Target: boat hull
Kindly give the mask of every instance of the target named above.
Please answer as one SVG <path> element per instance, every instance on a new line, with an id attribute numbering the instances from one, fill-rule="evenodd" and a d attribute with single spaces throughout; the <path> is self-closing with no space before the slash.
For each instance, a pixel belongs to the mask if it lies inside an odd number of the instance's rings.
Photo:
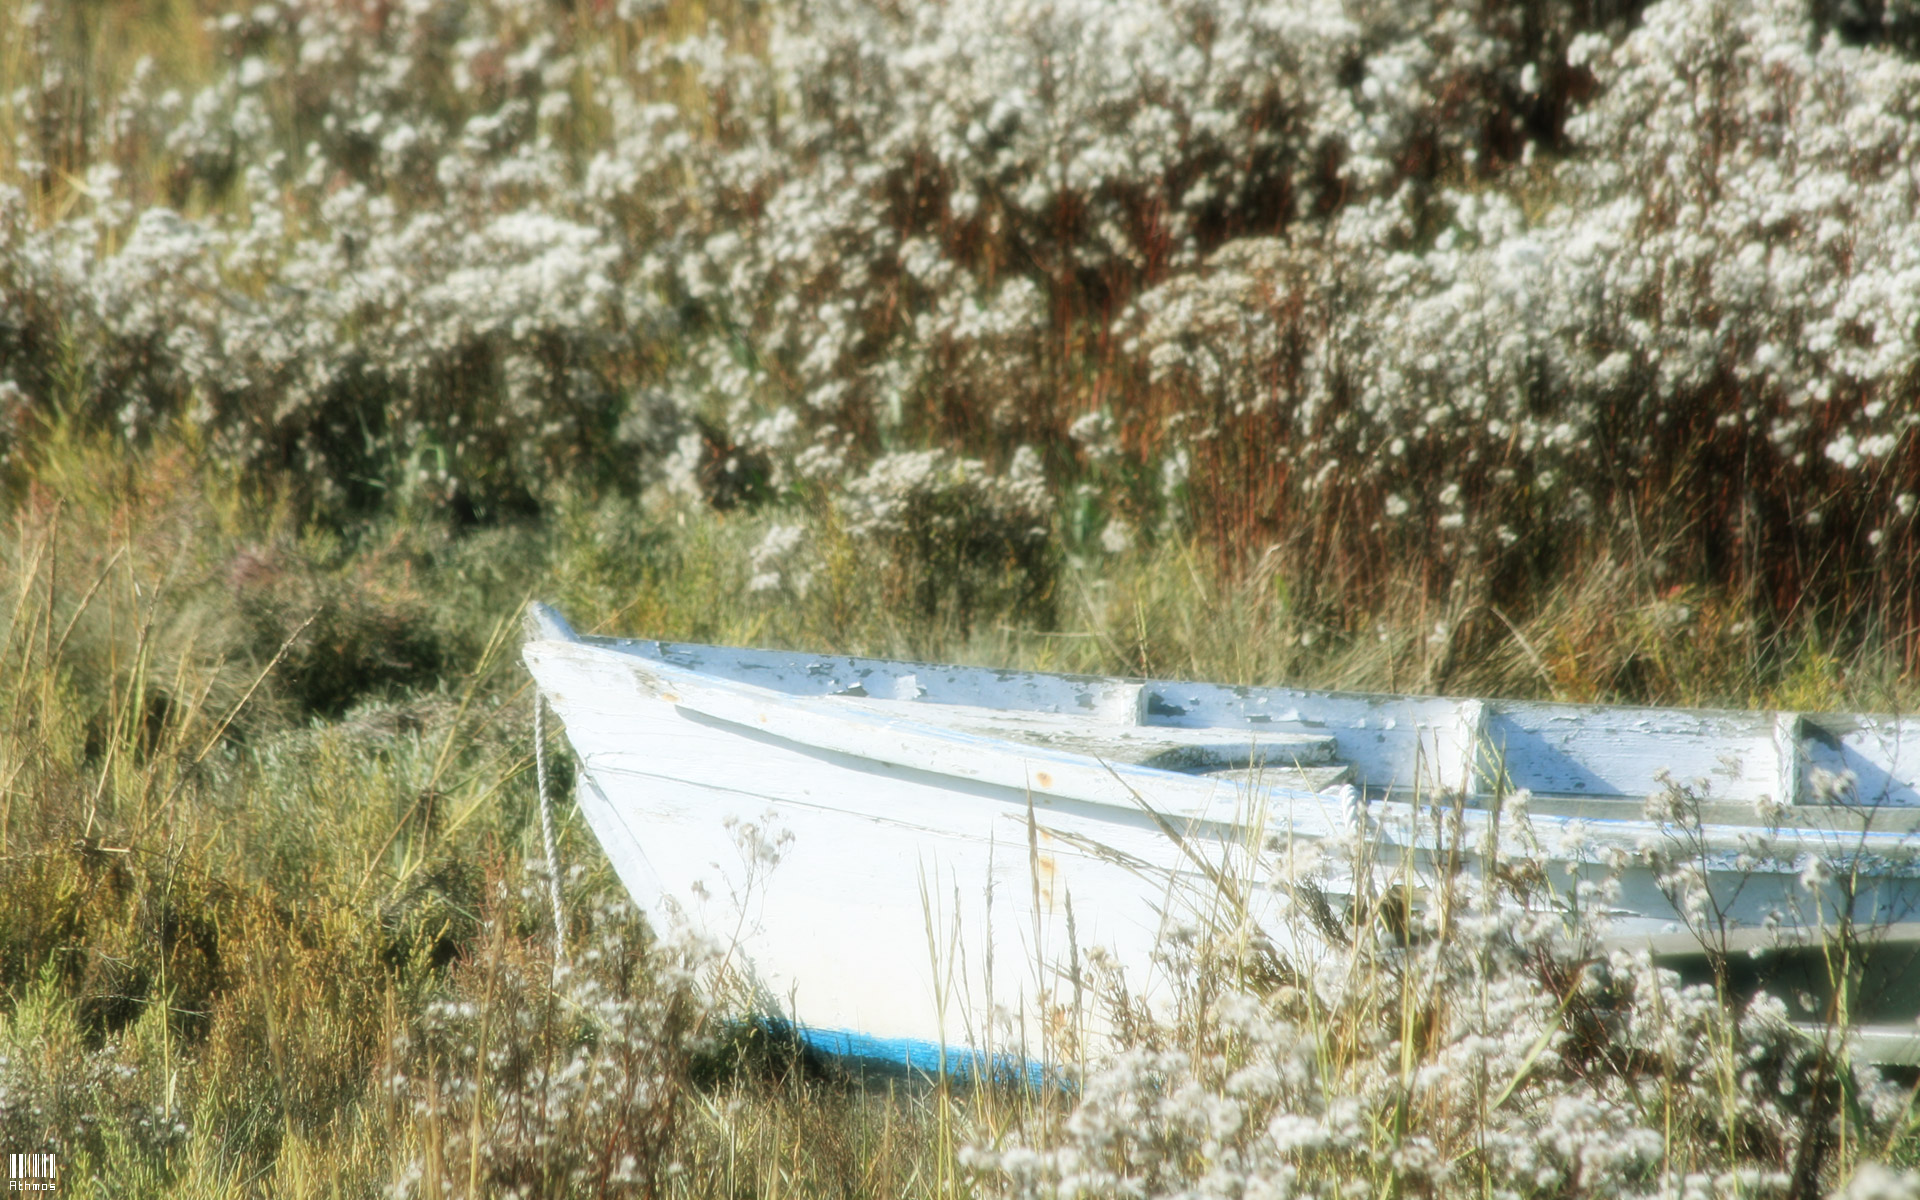
<path id="1" fill-rule="evenodd" d="M 1564 905 L 1578 882 L 1604 883 L 1615 939 L 1671 954 L 1690 924 L 1676 907 L 1675 867 L 1695 867 L 1715 929 L 1822 928 L 1843 914 L 1865 929 L 1909 920 L 1920 892 L 1898 853 L 1906 836 L 1847 828 L 1790 830 L 1760 847 L 1767 833 L 1548 814 L 1529 821 L 1475 806 L 1457 789 L 1441 811 L 1394 799 L 1393 789 L 1326 794 L 1116 767 L 925 726 L 872 703 L 857 707 L 702 674 L 648 643 L 588 644 L 567 634 L 530 640 L 525 658 L 566 729 L 580 765 L 578 804 L 626 887 L 656 926 L 708 937 L 761 1014 L 794 1024 L 820 1047 L 927 1070 L 975 1053 L 1066 1063 L 1096 1048 L 1108 1030 L 1094 994 L 1119 982 L 1147 1010 L 1170 1010 L 1180 989 L 1157 954 L 1183 927 L 1239 921 L 1302 966 L 1325 952 L 1325 931 L 1304 918 L 1286 861 L 1325 894 L 1397 886 L 1424 895 L 1439 887 L 1442 861 L 1479 873 L 1490 846 L 1526 838 L 1548 864 L 1538 901 Z M 1070 681 L 1090 712 L 1128 704 L 1122 681 Z M 1812 852 L 1868 867 L 1838 884 L 1803 868 Z M 1419 701 L 1442 713 L 1455 701 Z"/>
<path id="2" fill-rule="evenodd" d="M 824 1041 L 873 1039 L 921 1066 L 945 1045 L 1041 1058 L 1068 1047 L 1083 1033 L 1095 946 L 1128 968 L 1129 983 L 1149 1002 L 1163 1001 L 1166 981 L 1147 968 L 1154 948 L 1182 910 L 1169 893 L 1190 882 L 1148 814 L 1091 814 L 990 784 L 962 785 L 917 771 L 807 749 L 692 718 L 661 702 L 607 714 L 564 701 L 556 704 L 583 763 L 576 800 L 624 884 L 658 929 L 685 928 L 711 940 L 746 980 L 762 1013 L 793 1021 Z M 599 730 L 609 716 L 622 725 L 618 750 Z"/>

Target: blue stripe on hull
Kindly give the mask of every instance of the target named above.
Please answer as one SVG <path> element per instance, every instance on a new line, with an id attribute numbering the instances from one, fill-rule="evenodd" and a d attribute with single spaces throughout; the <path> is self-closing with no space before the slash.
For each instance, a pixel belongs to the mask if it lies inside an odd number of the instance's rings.
<path id="1" fill-rule="evenodd" d="M 938 1042 L 906 1038 L 883 1038 L 852 1030 L 830 1030 L 802 1026 L 794 1030 L 799 1040 L 812 1050 L 862 1068 L 893 1073 L 938 1077 L 943 1067 L 943 1049 Z M 1072 1087 L 1059 1071 L 1050 1069 L 1044 1064 L 1007 1053 L 991 1055 L 965 1047 L 951 1046 L 944 1047 L 944 1068 L 948 1076 L 958 1080 L 1024 1081 L 1031 1087 Z"/>

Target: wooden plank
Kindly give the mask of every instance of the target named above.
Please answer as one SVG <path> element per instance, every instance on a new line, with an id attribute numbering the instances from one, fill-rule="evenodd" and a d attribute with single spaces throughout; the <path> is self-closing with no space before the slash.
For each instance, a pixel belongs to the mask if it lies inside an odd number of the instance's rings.
<path id="1" fill-rule="evenodd" d="M 1539 704 L 1502 703 L 1490 706 L 1486 724 L 1486 740 L 1515 786 L 1550 795 L 1624 799 L 1637 804 L 1662 786 L 1663 775 L 1700 789 L 1713 798 L 1746 802 L 1776 789 L 1778 777 L 1772 720 L 1766 714 Z"/>
<path id="2" fill-rule="evenodd" d="M 529 643 L 525 651 L 530 664 L 568 659 L 576 669 L 602 675 L 590 686 L 603 692 L 614 719 L 639 696 L 651 696 L 728 723 L 823 750 L 1026 793 L 1138 812 L 1143 796 L 1165 814 L 1182 820 L 1229 821 L 1246 798 L 1198 777 L 1097 760 L 1038 747 L 1013 747 L 1003 740 L 944 729 L 897 716 L 836 707 L 833 702 L 705 677 L 679 668 L 579 644 Z M 1275 790 L 1273 803 L 1286 806 L 1301 836 L 1323 836 L 1341 826 L 1326 797 L 1284 788 Z M 1878 852 L 1899 854 L 1911 850 L 1904 838 L 1876 826 L 1871 811 L 1836 810 L 1835 827 Z M 1597 826 L 1591 833 L 1628 846 L 1662 835 L 1659 826 L 1641 819 L 1639 797 L 1619 809 L 1620 817 Z M 1821 829 L 1812 827 L 1783 829 L 1780 853 L 1831 852 Z M 1739 827 L 1706 829 L 1703 843 L 1717 852 L 1741 853 Z M 1543 815 L 1538 822 L 1544 835 L 1566 821 Z M 1485 813 L 1468 813 L 1469 825 L 1477 828 Z"/>
<path id="3" fill-rule="evenodd" d="M 1496 794 L 1502 786 L 1501 763 L 1490 760 L 1487 742 L 1487 707 L 1484 701 L 1468 700 L 1458 709 L 1460 760 L 1451 785 L 1470 803 L 1476 802 L 1484 795 Z M 1446 778 L 1442 764 L 1442 779 Z"/>
<path id="4" fill-rule="evenodd" d="M 1805 767 L 1801 746 L 1804 733 L 1802 720 L 1798 713 L 1784 711 L 1773 714 L 1773 739 L 1776 757 L 1776 777 L 1771 799 L 1784 806 L 1796 805 L 1803 802 L 1803 778 Z"/>
<path id="5" fill-rule="evenodd" d="M 1881 806 L 1920 806 L 1920 721 L 1912 717 L 1854 714 L 1809 714 L 1802 717 L 1800 747 L 1809 783 L 1817 770 L 1828 779 L 1852 779 L 1845 793 L 1854 803 Z"/>
<path id="6" fill-rule="evenodd" d="M 1463 738 L 1469 702 L 1446 698 L 1319 692 L 1288 688 L 1240 688 L 1190 683 L 1149 683 L 1147 708 L 1152 722 L 1188 728 L 1244 728 L 1276 733 L 1324 734 L 1335 740 L 1335 758 L 1352 766 L 1358 783 L 1372 796 L 1430 794 L 1460 785 L 1458 773 L 1441 764 L 1459 764 L 1472 748 Z"/>
<path id="7" fill-rule="evenodd" d="M 1320 766 L 1300 766 L 1278 763 L 1252 767 L 1211 770 L 1205 773 L 1209 779 L 1229 782 L 1250 787 L 1276 787 L 1291 790 L 1321 793 L 1352 783 L 1355 777 L 1352 767 L 1346 763 Z"/>
<path id="8" fill-rule="evenodd" d="M 1206 729 L 1111 723 L 1092 716 L 1014 711 L 977 706 L 920 702 L 907 706 L 898 703 L 836 699 L 835 707 L 854 708 L 888 718 L 902 718 L 953 730 L 1117 762 L 1185 773 L 1206 773 L 1268 765 L 1276 767 L 1321 767 L 1335 765 L 1336 741 L 1329 735 L 1258 730 Z"/>
<path id="9" fill-rule="evenodd" d="M 1698 817 L 1709 830 L 1749 830 L 1762 834 L 1775 826 L 1784 831 L 1801 831 L 1815 839 L 1829 851 L 1842 851 L 1850 840 L 1869 830 L 1882 837 L 1904 842 L 1908 848 L 1920 849 L 1920 806 L 1851 806 L 1808 803 L 1783 809 L 1772 826 L 1762 818 L 1751 803 L 1715 801 L 1698 805 Z M 1645 809 L 1643 802 L 1631 797 L 1560 797 L 1535 794 L 1528 801 L 1531 818 L 1561 818 L 1599 824 L 1602 829 Z"/>
<path id="10" fill-rule="evenodd" d="M 1107 720 L 1176 728 L 1220 728 L 1332 736 L 1337 759 L 1351 764 L 1370 790 L 1413 790 L 1420 763 L 1455 761 L 1464 750 L 1459 740 L 1459 700 L 1143 681 L 623 639 L 584 637 L 579 641 L 636 657 L 798 696 L 839 696 L 959 705 L 1035 713 L 1085 715 Z"/>

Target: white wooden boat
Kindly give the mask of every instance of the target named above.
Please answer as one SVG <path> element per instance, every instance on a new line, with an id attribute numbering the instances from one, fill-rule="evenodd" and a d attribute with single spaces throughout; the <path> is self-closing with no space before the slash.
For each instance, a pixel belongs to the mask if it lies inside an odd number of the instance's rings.
<path id="1" fill-rule="evenodd" d="M 1153 952 L 1170 926 L 1222 901 L 1222 876 L 1253 847 L 1368 844 L 1381 870 L 1419 869 L 1449 837 L 1476 856 L 1520 788 L 1527 790 L 1530 832 L 1569 880 L 1623 870 L 1613 910 L 1615 936 L 1679 956 L 1694 943 L 1644 851 L 1665 846 L 1701 863 L 1730 940 L 1809 941 L 1842 917 L 1907 949 L 1879 969 L 1884 998 L 1860 992 L 1853 1011 L 1865 1021 L 1908 1021 L 1920 1003 L 1920 966 L 1911 963 L 1920 893 L 1920 722 L 1887 717 L 1610 707 L 1354 694 L 1085 677 L 579 636 L 551 608 L 532 607 L 523 657 L 576 752 L 578 805 L 634 899 L 657 925 L 687 924 L 721 941 L 769 1015 L 792 1020 L 810 1043 L 837 1053 L 934 1070 L 962 1047 L 1043 1059 L 1099 1036 L 1086 986 L 1098 963 L 1123 969 L 1131 991 L 1149 1006 L 1168 994 Z M 1298 951 L 1280 888 L 1237 894 L 1281 952 Z M 1685 828 L 1647 818 L 1645 800 L 1672 779 L 1695 791 L 1699 825 Z"/>

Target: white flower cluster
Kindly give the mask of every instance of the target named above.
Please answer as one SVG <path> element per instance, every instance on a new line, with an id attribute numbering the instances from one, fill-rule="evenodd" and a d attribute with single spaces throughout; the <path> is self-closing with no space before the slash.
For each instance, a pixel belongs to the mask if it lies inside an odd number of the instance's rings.
<path id="1" fill-rule="evenodd" d="M 1362 197 L 1426 185 L 1443 164 L 1476 163 L 1484 128 L 1499 126 L 1507 142 L 1523 63 L 1550 62 L 1553 49 L 1516 10 L 1449 4 L 1328 6 L 1050 0 L 1008 8 L 985 0 L 888 6 L 840 0 L 779 14 L 764 58 L 736 52 L 711 38 L 661 53 L 726 98 L 718 144 L 703 144 L 660 104 L 615 104 L 618 149 L 595 160 L 595 176 L 635 206 L 627 227 L 651 227 L 685 205 L 644 182 L 682 179 L 670 167 L 691 146 L 711 228 L 689 231 L 672 264 L 680 288 L 725 318 L 707 337 L 750 340 L 756 360 L 743 376 L 724 371 L 707 377 L 743 420 L 755 405 L 798 405 L 809 428 L 929 430 L 954 439 L 1055 437 L 1088 403 L 1076 376 L 1083 357 L 1118 365 L 1108 345 L 1111 319 L 1145 286 L 1192 271 L 1211 248 L 1236 235 L 1308 226 Z"/>
<path id="2" fill-rule="evenodd" d="M 986 535 L 1026 543 L 1043 542 L 1048 533 L 1044 523 L 1052 505 L 1038 455 L 1030 446 L 1019 447 L 1005 475 L 991 474 L 979 460 L 961 458 L 939 450 L 886 455 L 874 462 L 865 474 L 848 483 L 844 505 L 850 530 L 862 536 L 950 538 Z"/>
<path id="3" fill-rule="evenodd" d="M 1175 432 L 1215 459 L 1263 437 L 1283 461 L 1288 504 L 1368 513 L 1378 535 L 1462 553 L 1539 552 L 1564 530 L 1601 531 L 1625 499 L 1684 490 L 1699 499 L 1671 522 L 1765 558 L 1807 536 L 1866 547 L 1913 544 L 1906 495 L 1919 475 L 1920 243 L 1913 236 L 1920 64 L 1821 34 L 1797 1 L 1666 0 L 1624 39 L 1576 38 L 1568 69 L 1592 73 L 1600 94 L 1567 121 L 1568 154 L 1531 189 L 1447 189 L 1379 195 L 1349 206 L 1315 235 L 1228 242 L 1198 271 L 1169 281 L 1141 299 L 1133 324 L 1134 351 L 1184 422 Z"/>
<path id="4" fill-rule="evenodd" d="M 36 361 L 58 361 L 59 338 L 81 355 L 88 410 L 137 437 L 177 414 L 193 421 L 244 467 L 292 472 L 327 502 L 369 489 L 473 508 L 512 508 L 569 474 L 595 483 L 646 478 L 626 431 L 642 418 L 642 447 L 657 461 L 659 409 L 635 388 L 636 364 L 665 318 L 620 242 L 584 202 L 564 141 L 564 98 L 581 67 L 517 5 L 407 3 L 377 22 L 333 4 L 267 1 L 216 23 L 234 65 L 195 96 L 153 92 L 153 70 L 143 70 L 99 122 L 94 165 L 63 219 L 41 220 L 16 191 L 0 196 L 0 289 L 5 295 L 0 368 L 36 405 L 51 405 L 55 381 L 32 375 Z M 112 162 L 136 162 L 157 153 L 171 175 L 158 196 Z M 28 185 L 46 186 L 50 167 L 31 151 L 34 122 L 22 121 L 17 149 Z M 29 114 L 55 96 L 23 88 Z"/>
<path id="5" fill-rule="evenodd" d="M 322 484 L 351 478 L 382 451 L 413 464 L 441 492 L 500 490 L 619 424 L 621 396 L 649 371 L 691 410 L 725 410 L 734 433 L 791 405 L 809 431 L 919 427 L 927 414 L 1000 431 L 1052 431 L 1071 351 L 1060 335 L 1243 227 L 1277 229 L 1393 177 L 1408 153 L 1454 153 L 1509 86 L 1511 15 L 1469 18 L 1465 6 L 1334 14 L 1306 1 L 1254 11 L 1213 3 L 1047 1 L 1011 13 L 985 0 L 888 8 L 858 1 L 770 9 L 760 51 L 716 27 L 673 38 L 648 11 L 601 10 L 582 30 L 558 33 L 510 0 L 417 0 L 372 18 L 315 0 L 268 0 L 213 23 L 231 66 L 198 93 L 164 89 L 149 61 L 89 126 L 80 163 L 53 138 L 73 93 L 50 6 L 22 13 L 40 74 L 14 97 L 17 174 L 40 190 L 83 168 L 77 203 L 49 223 L 12 204 L 6 223 L 9 292 L 45 303 L 98 347 L 96 402 L 136 433 L 165 411 L 189 411 L 246 460 L 299 469 Z M 165 186 L 156 194 L 138 169 L 156 157 Z"/>
<path id="6" fill-rule="evenodd" d="M 58 1155 L 65 1163 L 85 1155 L 110 1138 L 133 1152 L 161 1157 L 182 1152 L 196 1130 L 197 1114 L 185 1105 L 172 1102 L 165 1074 L 128 1043 L 145 1032 L 137 1026 L 126 1036 L 109 1037 L 92 1046 L 82 1032 L 84 1015 L 49 976 L 21 989 L 8 1012 L 0 1013 L 0 1137 L 15 1145 L 28 1142 Z"/>
<path id="7" fill-rule="evenodd" d="M 1711 984 L 1684 985 L 1645 953 L 1602 949 L 1604 907 L 1547 903 L 1543 852 L 1516 843 L 1499 851 L 1499 884 L 1434 880 L 1421 910 L 1408 915 L 1404 879 L 1340 914 L 1306 881 L 1297 852 L 1273 869 L 1297 902 L 1290 928 L 1325 937 L 1283 957 L 1259 932 L 1221 911 L 1170 938 L 1161 955 L 1180 998 L 1163 1019 L 1114 1019 L 1123 1048 L 1091 1069 L 1065 1122 L 967 1152 L 983 1190 L 1006 1197 L 1340 1198 L 1402 1191 L 1429 1196 L 1675 1196 L 1786 1195 L 1797 1162 L 1819 1172 L 1834 1120 L 1814 1096 L 1857 1095 L 1856 1126 L 1882 1138 L 1903 1119 L 1904 1092 L 1789 1024 L 1785 1005 L 1766 994 L 1730 1007 Z"/>
<path id="8" fill-rule="evenodd" d="M 1911 237 L 1919 70 L 1897 37 L 1857 46 L 1849 22 L 1799 0 L 1661 0 L 1638 11 L 1577 3 L 1169 0 L 786 0 L 689 31 L 649 5 L 600 6 L 560 29 L 517 0 L 407 0 L 370 15 L 321 0 L 265 0 L 215 23 L 228 69 L 191 95 L 168 87 L 149 63 L 91 116 L 77 112 L 50 5 L 24 9 L 10 190 L 0 193 L 0 378 L 7 426 L 55 402 L 138 437 L 182 415 L 245 465 L 296 473 L 325 501 L 411 496 L 479 514 L 529 508 L 557 481 L 632 488 L 663 478 L 704 485 L 689 438 L 755 470 L 707 472 L 730 497 L 847 480 L 885 453 L 924 445 L 990 461 L 1006 445 L 1082 446 L 1091 486 L 1129 497 L 1087 505 L 1081 544 L 1124 547 L 1162 504 L 1259 513 L 1281 535 L 1527 566 L 1633 512 L 1799 585 L 1797 562 L 1871 567 L 1904 595 L 1920 476 L 1920 240 Z"/>
<path id="9" fill-rule="evenodd" d="M 923 618 L 945 617 L 967 627 L 978 608 L 1013 610 L 1030 617 L 1047 617 L 1052 600 L 1053 564 L 1049 550 L 1053 501 L 1038 452 L 1024 444 L 1016 450 L 1003 474 L 994 474 L 982 462 L 937 450 L 882 455 L 864 474 L 847 481 L 839 512 L 849 535 L 872 543 L 887 556 L 893 601 L 913 603 Z"/>
<path id="10" fill-rule="evenodd" d="M 401 1037 L 392 1048 L 395 1064 L 385 1088 L 420 1131 L 420 1151 L 391 1189 L 395 1197 L 465 1195 L 473 1182 L 489 1195 L 533 1197 L 560 1191 L 615 1196 L 653 1196 L 670 1173 L 677 1114 L 685 1093 L 687 1064 L 708 1015 L 693 976 L 711 957 L 688 946 L 658 940 L 642 947 L 639 921 L 630 908 L 620 901 L 584 913 L 588 936 L 574 951 L 572 964 L 556 967 L 490 946 L 450 994 L 429 1004 L 418 1030 Z M 539 905 L 545 893 L 530 887 L 532 904 Z"/>
<path id="11" fill-rule="evenodd" d="M 805 531 L 800 525 L 776 524 L 768 529 L 762 540 L 749 554 L 750 577 L 747 590 L 754 592 L 775 591 L 787 586 L 804 595 L 811 581 L 811 571 L 805 564 Z"/>

